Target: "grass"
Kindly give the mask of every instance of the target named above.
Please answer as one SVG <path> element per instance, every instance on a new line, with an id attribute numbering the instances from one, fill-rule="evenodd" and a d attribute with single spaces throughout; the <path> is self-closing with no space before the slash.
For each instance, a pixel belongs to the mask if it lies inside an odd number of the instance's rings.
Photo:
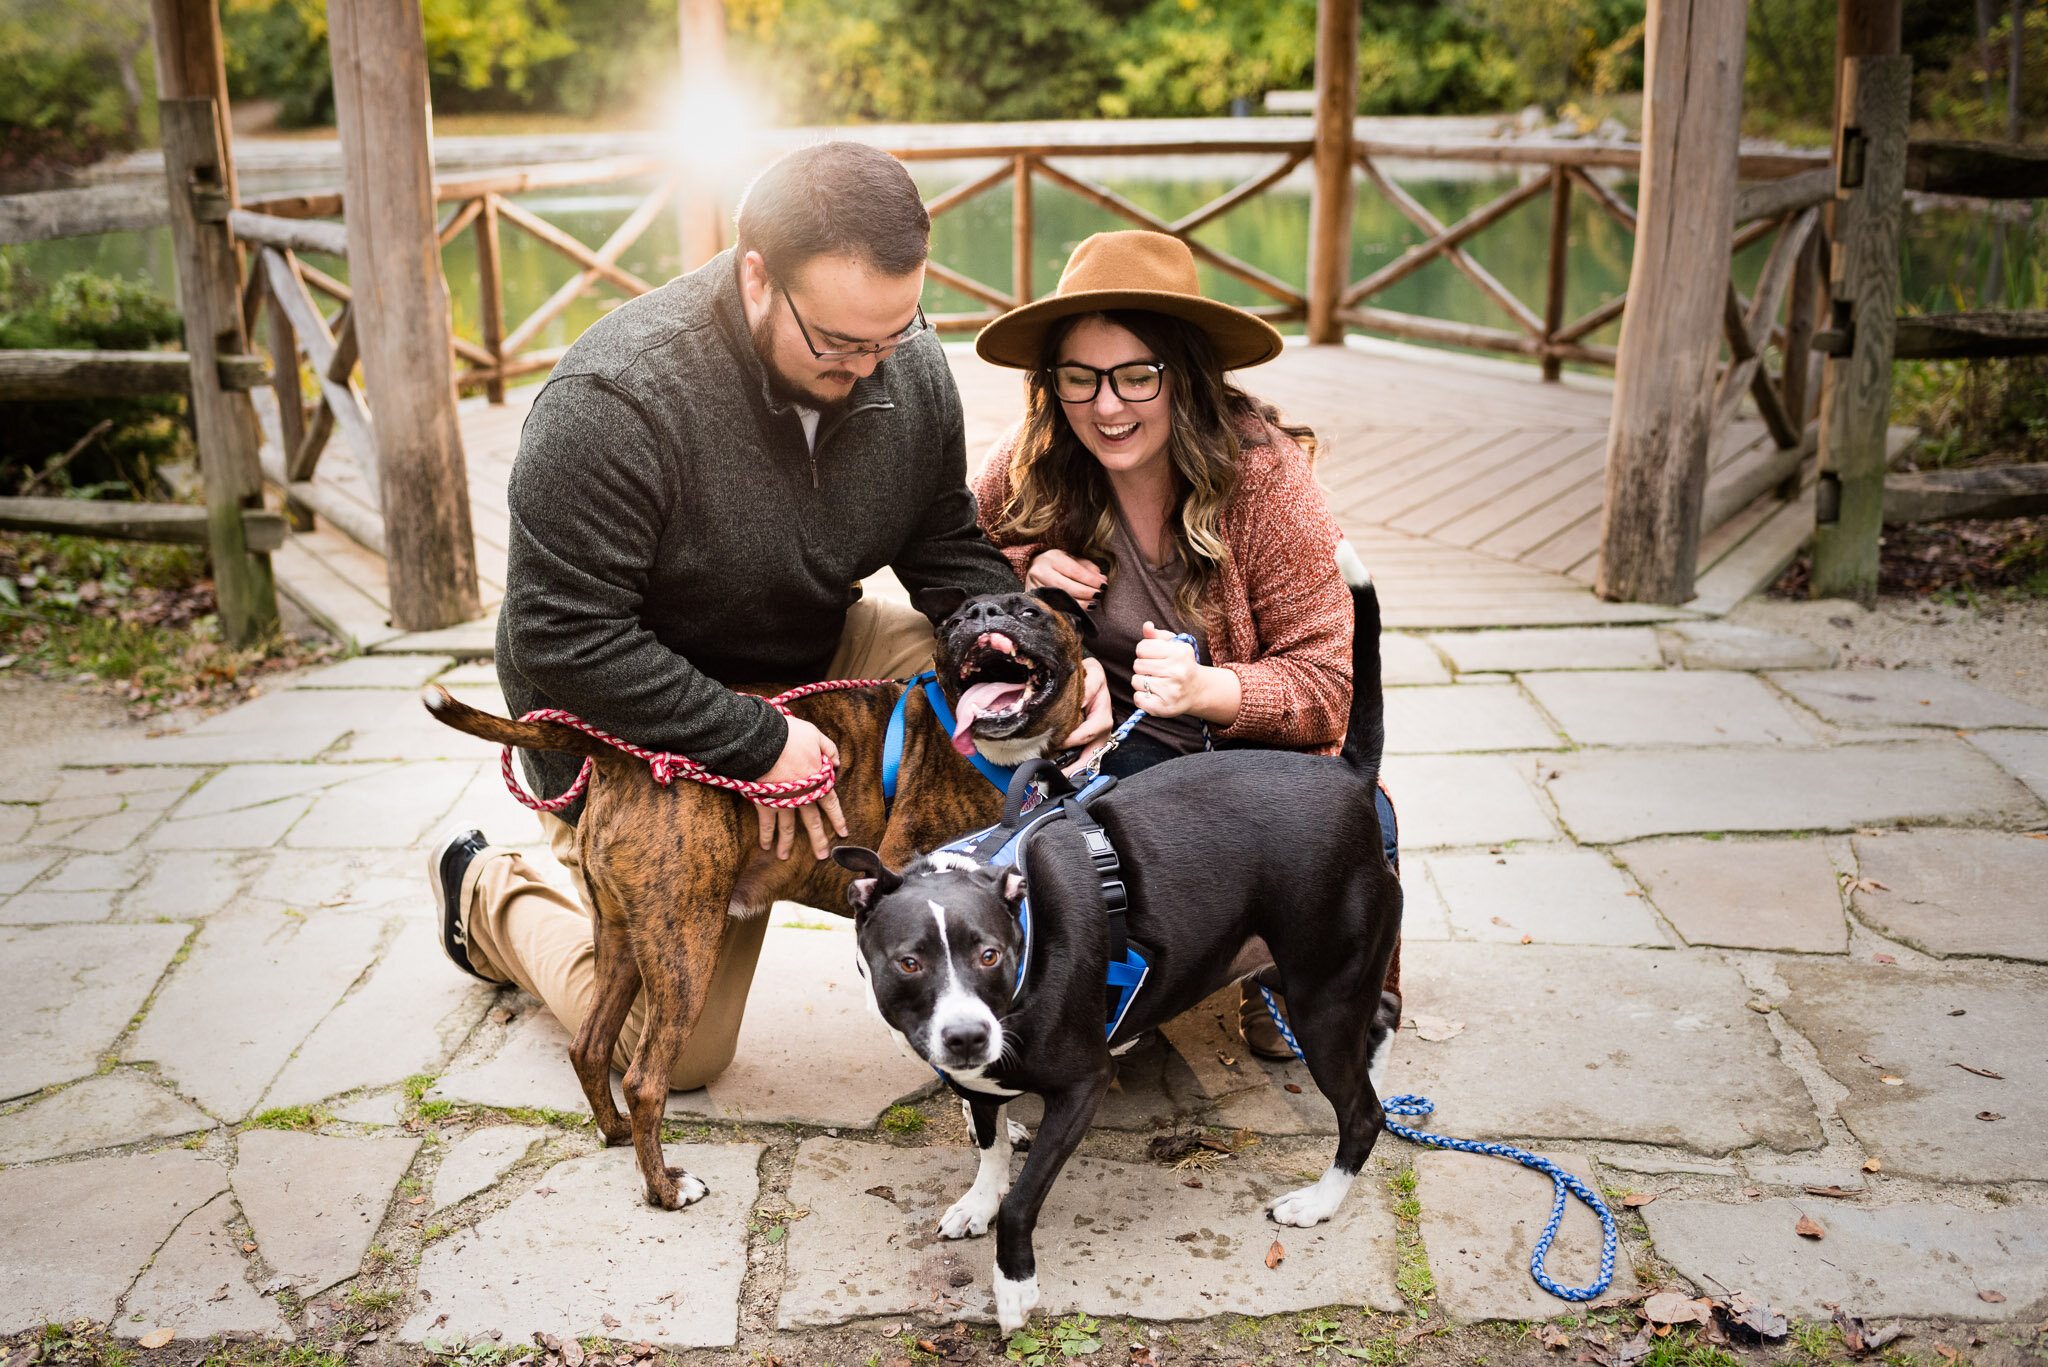
<path id="1" fill-rule="evenodd" d="M 303 1131 L 318 1129 L 333 1117 L 321 1108 L 304 1105 L 269 1108 L 253 1116 L 243 1128 L 248 1129 L 261 1129 Z"/>
<path id="2" fill-rule="evenodd" d="M 885 1132 L 904 1135 L 914 1135 L 923 1131 L 929 1122 L 925 1114 L 915 1106 L 900 1104 L 889 1108 L 881 1118 L 880 1127 Z"/>
<path id="3" fill-rule="evenodd" d="M 1389 1177 L 1387 1185 L 1397 1198 L 1394 1209 L 1397 1220 L 1397 1289 L 1417 1315 L 1425 1314 L 1436 1290 L 1419 1230 L 1420 1203 L 1415 1194 L 1419 1182 L 1413 1166 L 1405 1166 L 1398 1169 Z"/>

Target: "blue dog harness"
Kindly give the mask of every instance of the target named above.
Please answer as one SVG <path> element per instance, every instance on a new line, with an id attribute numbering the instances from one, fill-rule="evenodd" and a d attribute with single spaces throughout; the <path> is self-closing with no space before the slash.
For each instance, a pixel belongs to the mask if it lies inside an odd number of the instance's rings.
<path id="1" fill-rule="evenodd" d="M 955 728 L 955 718 L 933 671 L 927 671 L 908 680 L 895 705 L 886 728 L 882 765 L 883 792 L 885 804 L 894 804 L 903 756 L 907 723 L 907 705 L 912 692 L 921 686 L 936 718 L 950 737 Z M 1000 790 L 1008 792 L 1016 769 L 997 765 L 983 757 L 978 750 L 972 750 L 966 756 L 979 772 Z"/>

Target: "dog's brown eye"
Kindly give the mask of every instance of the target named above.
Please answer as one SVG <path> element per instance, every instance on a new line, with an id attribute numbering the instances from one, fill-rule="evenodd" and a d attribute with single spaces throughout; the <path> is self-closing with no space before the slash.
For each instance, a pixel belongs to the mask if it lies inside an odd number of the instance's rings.
<path id="1" fill-rule="evenodd" d="M 913 956 L 906 956 L 898 960 L 899 967 L 906 973 L 913 974 L 921 971 L 921 962 Z"/>
<path id="2" fill-rule="evenodd" d="M 986 947 L 981 951 L 980 960 L 983 967 L 993 967 L 998 963 L 1001 957 L 1001 952 L 995 947 Z"/>

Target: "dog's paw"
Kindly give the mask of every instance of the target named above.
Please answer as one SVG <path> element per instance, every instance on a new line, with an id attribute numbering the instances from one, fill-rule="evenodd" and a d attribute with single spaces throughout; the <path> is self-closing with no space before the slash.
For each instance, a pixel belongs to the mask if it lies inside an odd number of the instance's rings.
<path id="1" fill-rule="evenodd" d="M 651 1181 L 647 1182 L 647 1200 L 650 1205 L 669 1210 L 681 1209 L 703 1198 L 709 1190 L 704 1182 L 681 1168 L 666 1167 L 661 1182 Z"/>
<path id="2" fill-rule="evenodd" d="M 999 1326 L 1005 1335 L 1022 1329 L 1039 1300 L 1039 1289 L 1036 1275 L 1021 1281 L 1009 1281 L 998 1267 L 993 1273 L 993 1286 Z"/>
<path id="3" fill-rule="evenodd" d="M 979 1183 L 949 1208 L 941 1218 L 939 1229 L 942 1237 L 949 1239 L 976 1237 L 985 1234 L 991 1221 L 1000 1208 L 1005 1191 L 985 1189 Z"/>
<path id="4" fill-rule="evenodd" d="M 1013 1119 L 1006 1120 L 1007 1132 L 1013 1148 L 1020 1150 L 1024 1150 L 1029 1148 L 1031 1136 L 1029 1131 L 1025 1125 Z"/>
<path id="5" fill-rule="evenodd" d="M 680 1176 L 677 1185 L 677 1208 L 685 1207 L 698 1201 L 708 1194 L 708 1187 L 702 1180 L 684 1171 Z"/>
<path id="6" fill-rule="evenodd" d="M 1296 1190 L 1277 1199 L 1269 1209 L 1272 1218 L 1279 1224 L 1304 1228 L 1312 1227 L 1331 1218 L 1339 1207 L 1353 1178 L 1332 1168 L 1314 1185 Z"/>

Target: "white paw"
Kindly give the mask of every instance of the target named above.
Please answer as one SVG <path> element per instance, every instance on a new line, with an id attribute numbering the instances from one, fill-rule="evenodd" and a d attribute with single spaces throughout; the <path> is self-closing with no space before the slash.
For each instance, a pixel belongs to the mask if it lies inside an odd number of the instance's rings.
<path id="1" fill-rule="evenodd" d="M 1036 1275 L 1019 1282 L 1012 1282 L 997 1268 L 992 1276 L 999 1326 L 1003 1333 L 1008 1334 L 1023 1328 L 1039 1300 L 1039 1290 Z"/>
<path id="2" fill-rule="evenodd" d="M 708 1187 L 702 1180 L 685 1172 L 678 1181 L 677 1190 L 679 1206 L 685 1207 L 703 1198 L 708 1192 Z"/>
<path id="3" fill-rule="evenodd" d="M 949 1208 L 941 1218 L 940 1231 L 942 1237 L 949 1239 L 976 1237 L 986 1233 L 990 1222 L 1000 1208 L 1005 1191 L 998 1189 L 985 1189 L 979 1183 Z"/>
<path id="4" fill-rule="evenodd" d="M 1332 1168 L 1314 1185 L 1296 1190 L 1276 1200 L 1270 1208 L 1270 1213 L 1275 1222 L 1284 1225 L 1307 1228 L 1329 1220 L 1340 1205 L 1354 1177 Z"/>
<path id="5" fill-rule="evenodd" d="M 1015 1120 L 1006 1120 L 1007 1131 L 1012 1146 L 1026 1144 L 1030 1138 L 1030 1133 L 1025 1125 Z"/>

